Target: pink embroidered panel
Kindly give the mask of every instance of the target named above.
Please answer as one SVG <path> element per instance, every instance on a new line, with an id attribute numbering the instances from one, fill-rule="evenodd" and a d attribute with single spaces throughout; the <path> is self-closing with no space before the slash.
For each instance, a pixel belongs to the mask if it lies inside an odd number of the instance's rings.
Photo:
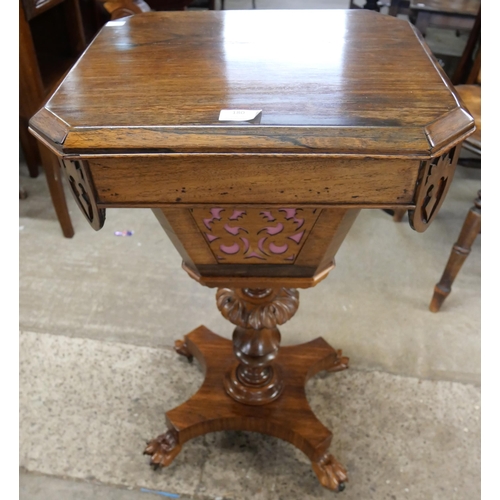
<path id="1" fill-rule="evenodd" d="M 193 217 L 219 263 L 242 264 L 293 264 L 322 209 L 302 208 L 254 208 L 214 207 L 212 208 L 198 208 L 190 209 Z"/>

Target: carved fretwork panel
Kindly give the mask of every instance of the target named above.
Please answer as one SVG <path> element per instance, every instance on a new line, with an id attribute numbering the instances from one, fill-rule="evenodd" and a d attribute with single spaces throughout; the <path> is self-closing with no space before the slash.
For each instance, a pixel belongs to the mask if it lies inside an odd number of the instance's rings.
<path id="1" fill-rule="evenodd" d="M 418 232 L 424 232 L 436 216 L 445 198 L 451 183 L 459 154 L 458 148 L 454 146 L 451 150 L 439 157 L 422 163 L 417 183 L 415 203 L 415 210 L 409 212 L 409 218 L 411 227 Z"/>
<path id="2" fill-rule="evenodd" d="M 87 163 L 83 161 L 72 161 L 66 160 L 62 162 L 64 171 L 69 183 L 76 202 L 93 229 L 98 230 L 103 227 L 105 219 L 105 210 L 97 207 L 95 192 L 90 175 Z"/>
<path id="3" fill-rule="evenodd" d="M 304 208 L 262 208 L 212 207 L 191 209 L 191 213 L 196 223 L 211 249 L 219 264 L 293 264 L 322 209 Z"/>

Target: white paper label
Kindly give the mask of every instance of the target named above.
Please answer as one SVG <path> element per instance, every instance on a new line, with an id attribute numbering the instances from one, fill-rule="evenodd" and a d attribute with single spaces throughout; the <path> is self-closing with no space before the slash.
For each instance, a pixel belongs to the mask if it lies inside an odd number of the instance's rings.
<path id="1" fill-rule="evenodd" d="M 126 21 L 124 20 L 111 20 L 113 21 L 108 21 L 106 24 L 106 26 L 122 26 L 124 25 Z"/>
<path id="2" fill-rule="evenodd" d="M 263 110 L 220 110 L 219 121 L 250 121 L 256 118 Z"/>

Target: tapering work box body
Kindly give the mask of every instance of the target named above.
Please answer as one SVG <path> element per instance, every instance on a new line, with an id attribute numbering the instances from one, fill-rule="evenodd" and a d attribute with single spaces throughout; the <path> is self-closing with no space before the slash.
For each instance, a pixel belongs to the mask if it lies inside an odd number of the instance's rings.
<path id="1" fill-rule="evenodd" d="M 258 431 L 290 441 L 308 456 L 323 487 L 341 491 L 348 477 L 344 468 L 329 452 L 331 433 L 314 417 L 303 392 L 306 380 L 321 370 L 337 371 L 347 368 L 348 359 L 320 338 L 302 345 L 280 348 L 279 326 L 291 318 L 298 308 L 298 288 L 314 287 L 334 267 L 334 257 L 360 209 L 408 209 L 412 228 L 423 232 L 437 214 L 451 183 L 462 140 L 474 131 L 474 122 L 423 41 L 409 23 L 370 11 L 304 11 L 154 12 L 112 21 L 105 26 L 43 109 L 30 120 L 31 132 L 57 155 L 81 210 L 96 231 L 104 225 L 106 208 L 132 207 L 151 208 L 181 256 L 183 268 L 202 285 L 217 288 L 216 303 L 222 314 L 235 325 L 232 343 L 201 326 L 176 343 L 178 353 L 197 359 L 205 371 L 205 380 L 199 391 L 183 405 L 167 412 L 167 431 L 149 443 L 145 451 L 154 465 L 169 466 L 186 441 L 204 433 L 227 429 Z"/>

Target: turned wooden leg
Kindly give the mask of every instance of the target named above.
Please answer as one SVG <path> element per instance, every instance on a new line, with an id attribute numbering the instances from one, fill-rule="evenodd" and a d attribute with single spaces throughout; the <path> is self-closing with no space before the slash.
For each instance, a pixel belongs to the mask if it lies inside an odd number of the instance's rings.
<path id="1" fill-rule="evenodd" d="M 433 312 L 438 312 L 447 296 L 450 294 L 452 285 L 465 260 L 471 251 L 471 247 L 477 236 L 481 230 L 481 195 L 479 190 L 478 197 L 474 202 L 475 204 L 469 211 L 457 241 L 453 247 L 448 261 L 442 276 L 439 282 L 435 287 L 433 297 L 430 304 L 430 310 Z"/>
<path id="2" fill-rule="evenodd" d="M 74 232 L 66 201 L 59 162 L 56 156 L 44 146 L 40 143 L 39 148 L 45 173 L 51 197 L 63 234 L 67 238 L 71 238 L 74 236 Z"/>
<path id="3" fill-rule="evenodd" d="M 301 345 L 279 347 L 280 335 L 276 326 L 284 323 L 294 315 L 299 303 L 297 290 L 288 288 L 266 289 L 235 289 L 223 288 L 217 290 L 217 304 L 224 317 L 236 325 L 232 342 L 216 335 L 202 325 L 177 342 L 175 348 L 178 353 L 189 358 L 193 357 L 200 363 L 205 375 L 203 385 L 188 401 L 166 413 L 168 431 L 149 442 L 143 453 L 151 456 L 150 464 L 156 468 L 168 466 L 188 440 L 203 434 L 224 430 L 242 430 L 267 434 L 288 441 L 306 454 L 322 486 L 341 492 L 348 480 L 346 470 L 328 451 L 333 435 L 316 417 L 309 406 L 305 392 L 307 380 L 322 370 L 337 371 L 347 369 L 349 360 L 320 338 Z"/>
<path id="4" fill-rule="evenodd" d="M 402 0 L 391 0 L 389 8 L 388 15 L 395 17 L 397 17 L 397 16 L 399 12 L 399 5 Z"/>
<path id="5" fill-rule="evenodd" d="M 419 30 L 423 37 L 427 36 L 426 35 L 427 30 L 429 26 L 431 18 L 431 13 L 423 11 L 419 11 L 417 15 L 417 18 L 415 24 L 416 28 Z"/>
<path id="6" fill-rule="evenodd" d="M 28 121 L 20 116 L 19 123 L 19 134 L 21 145 L 26 163 L 28 168 L 30 177 L 34 178 L 38 177 L 38 169 L 40 162 L 40 156 L 38 146 L 38 142 L 33 135 L 30 134 L 28 130 Z"/>

